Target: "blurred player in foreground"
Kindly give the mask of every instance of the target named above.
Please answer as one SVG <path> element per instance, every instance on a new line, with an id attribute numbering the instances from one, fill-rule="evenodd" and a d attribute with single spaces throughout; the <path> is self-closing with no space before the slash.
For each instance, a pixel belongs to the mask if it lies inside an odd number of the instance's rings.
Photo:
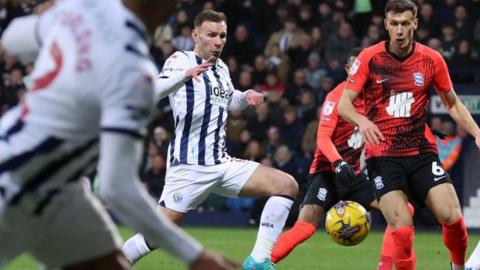
<path id="1" fill-rule="evenodd" d="M 360 168 L 360 157 L 363 147 L 362 137 L 357 128 L 338 116 L 338 102 L 345 86 L 345 82 L 342 82 L 328 94 L 323 104 L 317 134 L 317 149 L 310 170 L 309 184 L 305 199 L 297 221 L 292 228 L 280 236 L 272 251 L 272 262 L 277 263 L 285 257 L 299 244 L 311 237 L 317 229 L 322 218 L 329 209 L 340 200 L 352 200 L 358 202 L 367 209 L 373 208 L 379 210 L 378 204 L 373 193 L 369 187 L 367 175 Z M 384 241 L 378 270 L 391 270 L 393 261 L 391 229 L 388 225 L 384 237 Z M 353 49 L 344 67 L 347 73 L 361 49 Z M 354 106 L 359 113 L 364 114 L 364 106 L 362 98 L 357 98 L 354 102 Z M 413 215 L 413 208 L 410 204 L 412 213 Z"/>
<path id="2" fill-rule="evenodd" d="M 28 22 L 21 32 L 11 28 L 3 38 L 3 45 L 7 51 L 19 51 L 18 47 L 27 48 L 40 48 L 39 44 L 25 44 L 36 41 L 32 38 L 36 24 L 36 36 L 42 45 L 31 78 L 32 83 L 23 103 L 6 113 L 0 124 L 0 268 L 22 252 L 28 252 L 48 268 L 81 269 L 131 269 L 120 249 L 121 240 L 114 225 L 99 202 L 79 181 L 80 177 L 98 164 L 100 196 L 128 227 L 143 233 L 171 254 L 177 257 L 191 269 L 234 269 L 235 265 L 218 254 L 207 251 L 166 218 L 158 213 L 137 178 L 137 168 L 139 163 L 143 129 L 153 107 L 153 93 L 157 71 L 149 56 L 148 37 L 158 24 L 167 19 L 178 1 L 134 0 L 113 0 L 107 1 L 85 0 L 60 1 L 40 17 Z M 24 41 L 17 36 L 28 36 Z"/>
<path id="3" fill-rule="evenodd" d="M 413 40 L 414 32 L 418 25 L 416 4 L 411 0 L 388 0 L 385 9 L 385 27 L 389 34 L 389 40 L 381 42 L 363 50 L 358 57 L 350 70 L 345 89 L 341 97 L 339 109 L 341 116 L 358 127 L 366 143 L 367 166 L 371 185 L 379 202 L 382 212 L 391 228 L 395 246 L 394 264 L 397 270 L 415 269 L 415 260 L 412 252 L 414 235 L 414 228 L 407 204 L 407 195 L 431 209 L 442 226 L 444 244 L 449 249 L 452 269 L 464 269 L 466 248 L 468 236 L 458 199 L 449 176 L 443 167 L 438 157 L 435 139 L 426 124 L 426 108 L 428 100 L 428 90 L 433 85 L 452 117 L 459 125 L 475 138 L 477 144 L 480 148 L 480 130 L 468 111 L 454 92 L 445 61 L 439 53 Z M 366 105 L 366 117 L 355 110 L 353 102 L 361 92 Z"/>
<path id="4" fill-rule="evenodd" d="M 219 57 L 226 42 L 227 28 L 225 14 L 213 11 L 206 11 L 197 15 L 194 22 L 193 38 L 195 42 L 194 51 L 178 51 L 167 60 L 159 77 L 161 93 L 169 92 L 169 99 L 174 115 L 176 128 L 169 149 L 169 158 L 164 190 L 159 202 L 159 209 L 177 224 L 181 223 L 188 211 L 197 207 L 211 193 L 227 196 L 271 196 L 263 210 L 256 242 L 250 257 L 244 263 L 244 269 L 275 269 L 270 260 L 271 250 L 283 228 L 289 212 L 298 191 L 298 186 L 293 177 L 281 171 L 264 166 L 256 162 L 238 159 L 229 156 L 226 151 L 225 140 L 225 126 L 229 110 L 237 110 L 263 103 L 263 96 L 251 89 L 243 93 L 236 90 L 232 84 L 228 68 Z M 146 242 L 142 234 L 137 234 L 126 242 L 123 249 L 129 260 L 134 262 L 151 251 L 153 246 Z"/>

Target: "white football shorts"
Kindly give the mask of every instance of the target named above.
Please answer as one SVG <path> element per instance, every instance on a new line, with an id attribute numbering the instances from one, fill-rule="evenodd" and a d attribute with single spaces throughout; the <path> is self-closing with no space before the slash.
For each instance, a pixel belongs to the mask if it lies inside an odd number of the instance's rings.
<path id="1" fill-rule="evenodd" d="M 211 166 L 182 164 L 170 167 L 167 170 L 163 192 L 159 201 L 160 205 L 178 212 L 185 213 L 192 209 L 194 209 L 200 204 L 212 193 L 227 197 L 236 197 L 255 170 L 258 167 L 259 163 L 253 161 L 231 158 L 229 160 L 221 164 Z"/>
<path id="2" fill-rule="evenodd" d="M 48 269 L 52 269 L 90 260 L 100 256 L 106 255 L 120 249 L 122 241 L 115 226 L 99 201 L 92 193 L 84 188 L 82 182 L 76 182 L 64 187 L 61 192 L 54 196 L 41 215 L 33 215 L 26 196 L 17 206 L 6 206 L 0 196 L 0 269 L 22 252 L 28 252 Z"/>

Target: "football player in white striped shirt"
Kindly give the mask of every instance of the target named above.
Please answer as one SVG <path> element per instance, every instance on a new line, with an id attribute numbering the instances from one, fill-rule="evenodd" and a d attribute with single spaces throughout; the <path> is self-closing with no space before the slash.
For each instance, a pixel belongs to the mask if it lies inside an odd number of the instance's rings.
<path id="1" fill-rule="evenodd" d="M 243 93 L 235 89 L 232 84 L 228 68 L 219 57 L 226 42 L 227 28 L 225 14 L 213 11 L 204 11 L 195 17 L 193 36 L 196 45 L 193 51 L 178 51 L 169 58 L 159 76 L 157 94 L 159 98 L 168 94 L 175 120 L 175 132 L 170 143 L 167 172 L 164 190 L 159 202 L 161 211 L 171 218 L 175 223 L 180 224 L 188 211 L 195 208 L 211 193 L 227 196 L 271 196 L 266 204 L 262 214 L 256 243 L 251 254 L 244 263 L 244 269 L 275 269 L 270 260 L 271 250 L 283 228 L 290 209 L 298 191 L 298 186 L 292 176 L 278 170 L 264 166 L 252 161 L 242 160 L 231 157 L 226 153 L 225 138 L 225 125 L 229 110 L 236 110 L 263 103 L 263 96 L 251 89 Z M 123 249 L 129 260 L 134 262 L 149 252 L 152 246 L 147 243 L 141 234 L 137 234 L 126 242 Z"/>
<path id="2" fill-rule="evenodd" d="M 31 78 L 32 84 L 22 103 L 2 117 L 0 126 L 0 268 L 22 252 L 28 252 L 48 268 L 103 270 L 131 269 L 120 249 L 120 238 L 114 225 L 98 201 L 80 182 L 81 175 L 99 163 L 99 195 L 128 226 L 143 233 L 194 270 L 223 270 L 234 269 L 235 265 L 218 254 L 204 250 L 200 244 L 185 234 L 169 220 L 155 210 L 137 178 L 137 170 L 142 142 L 141 134 L 153 106 L 154 79 L 158 72 L 149 55 L 147 31 L 152 32 L 156 25 L 167 18 L 177 1 L 138 0 L 69 0 L 60 2 L 38 18 L 17 21 L 2 39 L 4 48 L 11 52 L 27 51 L 42 44 Z M 36 26 L 39 45 L 31 38 Z M 16 38 L 27 33 L 27 39 Z"/>

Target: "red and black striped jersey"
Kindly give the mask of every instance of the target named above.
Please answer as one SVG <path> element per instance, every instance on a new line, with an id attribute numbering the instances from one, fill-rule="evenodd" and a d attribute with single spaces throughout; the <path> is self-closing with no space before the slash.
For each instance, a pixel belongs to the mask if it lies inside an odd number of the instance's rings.
<path id="1" fill-rule="evenodd" d="M 345 87 L 363 94 L 367 117 L 376 124 L 386 138 L 378 145 L 366 144 L 366 157 L 383 157 L 388 156 L 392 157 L 411 156 L 427 152 L 437 152 L 435 139 L 426 123 L 427 104 L 429 97 L 428 90 L 433 85 L 437 92 L 447 92 L 453 89 L 446 63 L 439 53 L 419 43 L 414 43 L 412 52 L 401 60 L 387 50 L 388 42 L 383 41 L 363 50 L 357 58 L 350 70 Z"/>

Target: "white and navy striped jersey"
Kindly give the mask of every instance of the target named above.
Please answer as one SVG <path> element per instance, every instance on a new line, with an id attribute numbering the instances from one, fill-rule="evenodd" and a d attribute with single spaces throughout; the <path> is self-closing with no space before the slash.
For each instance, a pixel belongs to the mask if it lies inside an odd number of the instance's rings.
<path id="1" fill-rule="evenodd" d="M 0 196 L 11 204 L 26 203 L 31 206 L 33 212 L 39 213 L 52 197 L 68 182 L 77 180 L 90 167 L 94 166 L 98 158 L 99 135 L 101 130 L 127 133 L 136 136 L 140 136 L 140 131 L 145 125 L 153 106 L 154 78 L 159 74 L 149 55 L 146 29 L 143 23 L 118 0 L 101 1 L 95 0 L 70 0 L 60 2 L 40 18 L 38 24 L 38 39 L 42 46 L 31 76 L 31 88 L 20 105 L 10 111 L 1 119 L 0 130 Z"/>
<path id="2" fill-rule="evenodd" d="M 169 165 L 184 164 L 213 165 L 225 162 L 228 158 L 225 139 L 226 134 L 225 127 L 229 109 L 243 109 L 246 105 L 244 100 L 245 94 L 233 88 L 228 68 L 220 58 L 217 63 L 199 76 L 200 81 L 192 79 L 185 80 L 185 71 L 206 61 L 191 51 L 177 51 L 166 62 L 158 80 L 159 85 L 167 85 L 172 88 L 167 90 L 175 122 L 175 131 L 169 147 Z"/>

